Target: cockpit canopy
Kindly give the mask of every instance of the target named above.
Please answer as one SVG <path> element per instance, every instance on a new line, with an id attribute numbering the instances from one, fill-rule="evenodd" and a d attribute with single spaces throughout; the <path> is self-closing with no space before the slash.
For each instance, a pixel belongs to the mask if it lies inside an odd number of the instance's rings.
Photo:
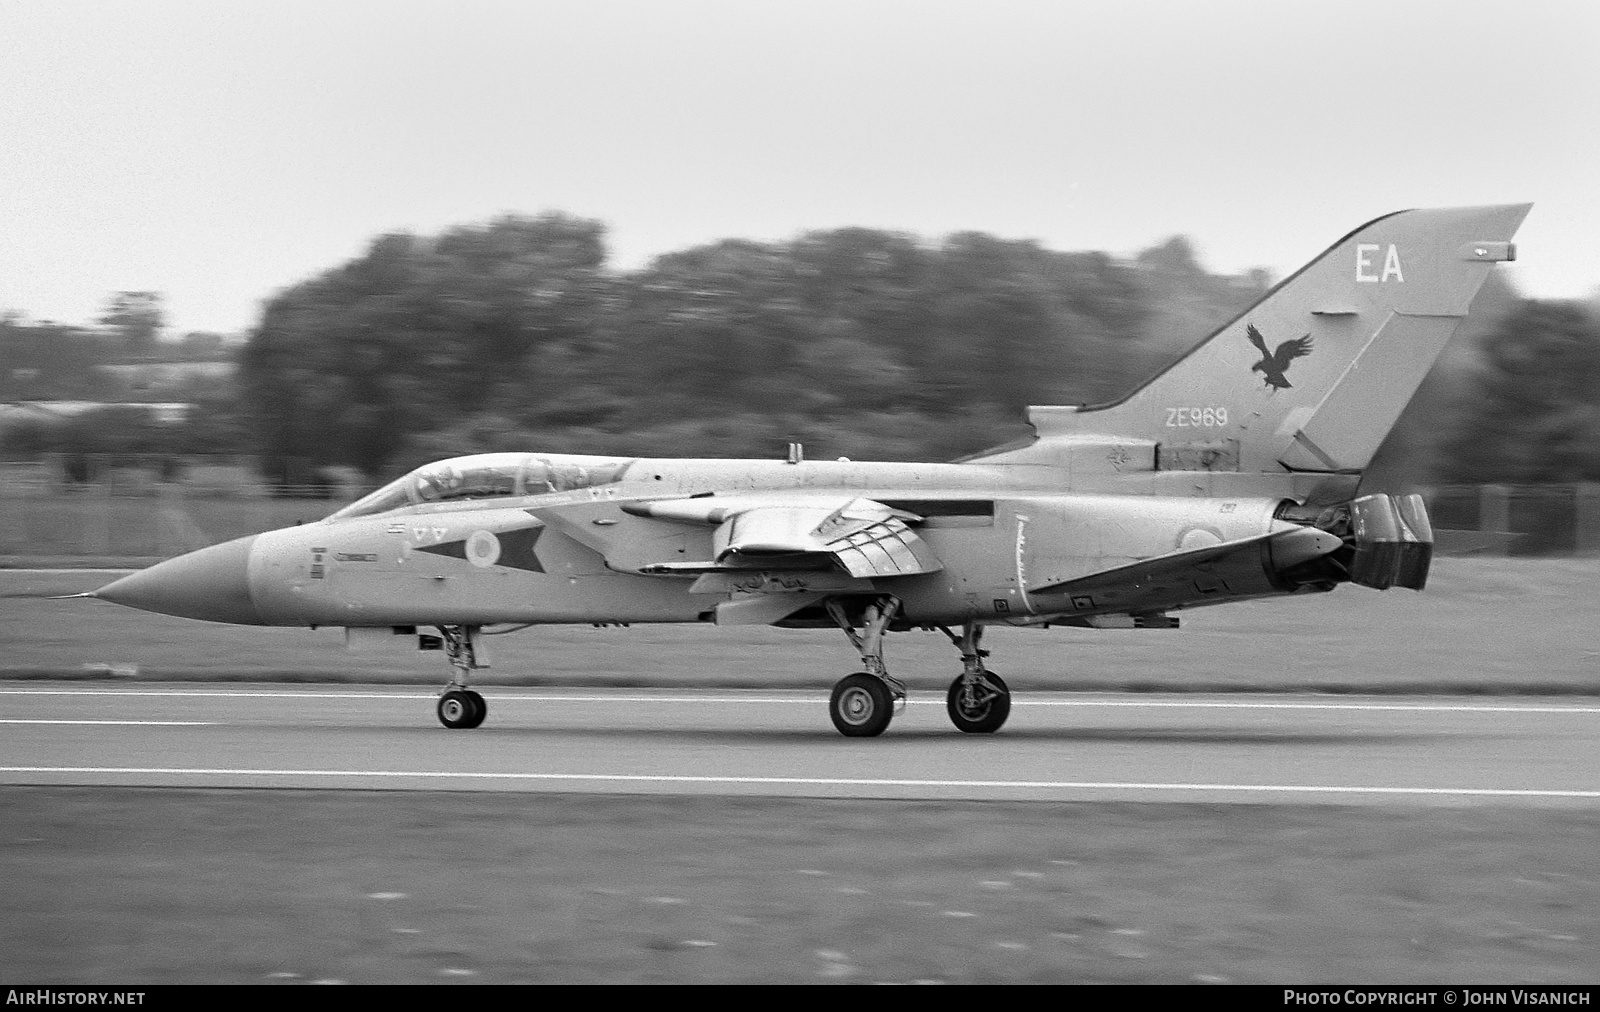
<path id="1" fill-rule="evenodd" d="M 517 497 L 568 491 L 619 482 L 633 458 L 554 454 L 491 453 L 454 458 L 425 465 L 330 515 L 329 520 L 371 515 L 396 509 L 451 501 Z"/>

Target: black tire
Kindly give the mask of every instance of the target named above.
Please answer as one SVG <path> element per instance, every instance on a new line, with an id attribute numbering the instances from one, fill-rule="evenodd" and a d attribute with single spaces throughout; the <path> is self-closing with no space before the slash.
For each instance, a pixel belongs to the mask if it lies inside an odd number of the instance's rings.
<path id="1" fill-rule="evenodd" d="M 849 675 L 839 681 L 833 689 L 829 706 L 830 716 L 839 733 L 851 737 L 870 737 L 880 735 L 888 726 L 893 714 L 893 699 L 888 687 L 881 678 L 863 672 Z"/>
<path id="2" fill-rule="evenodd" d="M 487 708 L 481 708 L 472 698 L 475 693 L 459 690 L 451 690 L 441 695 L 437 707 L 437 713 L 440 721 L 445 727 L 453 729 L 468 729 L 476 726 L 482 721 Z"/>
<path id="3" fill-rule="evenodd" d="M 1009 689 L 998 675 L 990 671 L 985 671 L 985 679 L 998 690 L 996 695 L 977 703 L 965 698 L 963 690 L 963 679 L 959 677 L 952 683 L 947 694 L 947 710 L 951 720 L 960 731 L 967 733 L 992 733 L 1000 729 L 1008 718 L 1011 702 Z"/>
<path id="4" fill-rule="evenodd" d="M 462 725 L 466 728 L 476 728 L 484 722 L 487 714 L 487 705 L 485 700 L 478 692 L 469 689 L 462 692 L 469 698 L 474 708 L 474 714 L 469 723 Z"/>

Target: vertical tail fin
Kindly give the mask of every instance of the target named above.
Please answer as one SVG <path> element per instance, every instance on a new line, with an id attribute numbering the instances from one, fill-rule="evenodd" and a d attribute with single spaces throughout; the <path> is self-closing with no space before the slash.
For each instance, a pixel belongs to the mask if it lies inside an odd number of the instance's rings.
<path id="1" fill-rule="evenodd" d="M 1039 438 L 1032 446 L 979 458 L 994 462 L 1048 462 L 1073 443 L 1130 441 L 1157 444 L 1159 469 L 1353 473 L 1364 468 L 1444 347 L 1494 263 L 1515 259 L 1512 238 L 1531 204 L 1402 211 L 1375 220 L 1350 233 L 1155 377 L 1117 402 L 1091 407 L 1034 407 L 1028 412 Z"/>

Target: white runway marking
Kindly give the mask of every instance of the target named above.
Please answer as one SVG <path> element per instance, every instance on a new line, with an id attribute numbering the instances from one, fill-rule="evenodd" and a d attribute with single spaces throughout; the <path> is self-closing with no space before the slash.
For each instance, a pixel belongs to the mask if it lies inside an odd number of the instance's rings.
<path id="1" fill-rule="evenodd" d="M 1069 707 L 1388 711 L 1600 714 L 1600 705 L 1518 705 L 1406 703 L 1258 702 L 1155 698 L 1135 700 L 1034 698 L 1024 694 L 1013 697 L 1013 707 Z M 242 698 L 307 698 L 397 700 L 436 699 L 439 692 L 323 692 L 319 691 L 133 690 L 0 689 L 0 695 L 114 696 Z M 826 699 L 825 690 L 794 690 L 816 694 L 787 696 L 676 696 L 656 695 L 502 694 L 490 686 L 488 690 L 491 702 L 664 703 L 774 704 L 779 703 L 813 705 Z M 946 705 L 929 690 L 907 701 L 912 705 Z"/>
<path id="2" fill-rule="evenodd" d="M 279 691 L 174 690 L 44 690 L 0 689 L 0 695 L 111 696 L 158 697 L 283 698 L 348 698 L 371 699 L 418 699 L 437 698 L 439 692 L 417 693 Z M 515 698 L 544 699 L 538 696 L 518 697 L 495 696 L 501 699 Z"/>
<path id="3" fill-rule="evenodd" d="M 0 767 L 0 773 L 276 777 L 346 777 L 507 780 L 558 782 L 629 783 L 662 783 L 841 787 L 902 787 L 1062 789 L 1142 791 L 1291 793 L 1362 795 L 1600 799 L 1600 790 L 1517 789 L 1513 788 L 1443 788 L 1362 786 L 1041 781 L 922 779 L 838 778 L 526 773 L 360 770 L 94 767 Z"/>
<path id="4" fill-rule="evenodd" d="M 138 571 L 134 569 L 122 568 L 57 568 L 55 569 L 15 569 L 7 570 L 8 573 L 24 575 L 66 575 L 89 574 L 126 574 Z"/>
<path id="5" fill-rule="evenodd" d="M 210 726 L 216 722 L 206 721 L 127 720 L 88 719 L 0 719 L 0 724 L 41 724 L 64 725 L 127 725 L 150 726 Z"/>
<path id="6" fill-rule="evenodd" d="M 1077 706 L 1254 709 L 1398 711 L 1467 712 L 1586 713 L 1600 713 L 1600 706 L 1523 706 L 1467 704 L 1389 704 L 1367 703 L 1270 703 L 1203 701 L 1120 701 L 1030 700 L 1013 698 L 1013 706 Z"/>

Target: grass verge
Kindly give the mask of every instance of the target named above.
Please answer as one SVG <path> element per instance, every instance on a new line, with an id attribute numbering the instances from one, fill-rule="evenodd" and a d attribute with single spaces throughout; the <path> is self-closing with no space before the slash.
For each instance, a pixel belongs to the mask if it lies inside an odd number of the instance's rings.
<path id="1" fill-rule="evenodd" d="M 1600 812 L 1567 807 L 1375 807 L 795 800 L 331 791 L 33 787 L 1 789 L 0 977 L 33 983 L 472 982 L 1177 982 L 1550 983 L 1591 981 L 1600 928 L 1600 878 L 1592 859 Z"/>

